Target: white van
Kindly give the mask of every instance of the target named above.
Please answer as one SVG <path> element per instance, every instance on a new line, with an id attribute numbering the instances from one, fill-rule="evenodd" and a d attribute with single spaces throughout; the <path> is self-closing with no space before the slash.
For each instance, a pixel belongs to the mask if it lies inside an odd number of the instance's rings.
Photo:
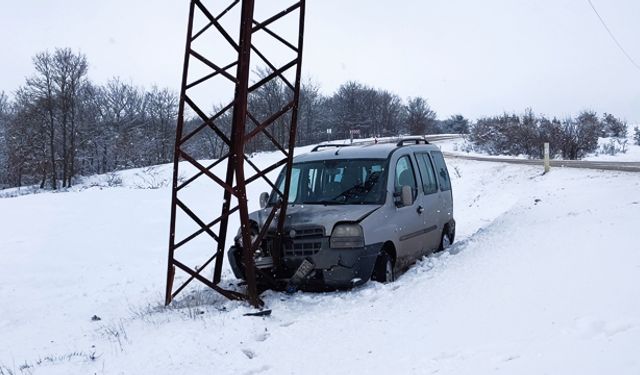
<path id="1" fill-rule="evenodd" d="M 270 283 L 277 282 L 279 286 L 268 285 L 272 288 L 291 288 L 293 280 L 296 289 L 315 290 L 342 289 L 360 285 L 371 279 L 382 282 L 392 282 L 395 276 L 423 256 L 448 247 L 455 239 L 455 228 L 451 182 L 443 155 L 439 149 L 422 138 L 413 137 L 397 140 L 392 143 L 378 143 L 347 145 L 319 145 L 312 152 L 293 158 L 290 192 L 284 233 L 280 240 L 274 241 L 276 228 L 274 223 L 255 255 L 256 267 L 260 269 L 258 282 L 264 284 L 267 280 L 259 276 L 268 271 Z M 277 195 L 264 193 L 261 199 L 262 209 L 250 214 L 253 229 L 257 234 L 264 224 Z M 228 254 L 235 276 L 244 280 L 241 242 L 239 235 Z M 273 267 L 271 254 L 279 241 L 281 249 L 282 263 L 280 267 Z M 284 185 L 284 170 L 276 183 L 282 191 Z"/>

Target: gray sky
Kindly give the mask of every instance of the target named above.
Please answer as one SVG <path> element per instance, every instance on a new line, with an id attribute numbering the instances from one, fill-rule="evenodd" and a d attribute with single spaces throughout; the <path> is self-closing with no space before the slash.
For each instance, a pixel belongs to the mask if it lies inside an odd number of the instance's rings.
<path id="1" fill-rule="evenodd" d="M 393 1 L 349 0 L 307 0 L 307 13 L 303 73 L 320 84 L 323 92 L 330 94 L 344 81 L 353 80 L 393 91 L 403 97 L 424 95 L 441 119 L 456 112 L 472 118 L 509 111 L 521 112 L 528 107 L 546 115 L 564 117 L 585 109 L 611 112 L 631 122 L 640 123 L 640 71 L 631 64 L 610 38 L 586 0 L 483 0 L 415 0 Z M 90 78 L 101 83 L 116 75 L 145 87 L 155 83 L 177 89 L 180 81 L 188 5 L 188 0 L 118 0 L 98 1 L 76 0 L 0 0 L 0 90 L 13 91 L 32 70 L 31 58 L 35 53 L 56 47 L 69 47 L 86 53 L 90 63 Z M 633 59 L 640 64 L 640 0 L 592 0 L 611 30 Z"/>

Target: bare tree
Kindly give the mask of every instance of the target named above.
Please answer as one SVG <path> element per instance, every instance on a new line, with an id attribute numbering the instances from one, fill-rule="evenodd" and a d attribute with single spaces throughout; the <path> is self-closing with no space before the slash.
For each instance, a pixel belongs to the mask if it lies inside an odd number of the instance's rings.
<path id="1" fill-rule="evenodd" d="M 4 91 L 0 91 L 0 189 L 1 189 L 9 185 L 7 178 L 9 163 L 8 165 L 7 140 L 7 132 L 10 115 L 10 107 L 8 99 Z"/>
<path id="2" fill-rule="evenodd" d="M 154 85 L 151 90 L 146 93 L 144 99 L 145 101 L 144 108 L 146 112 L 146 135 L 149 139 L 150 144 L 148 149 L 152 152 L 145 158 L 150 162 L 155 164 L 166 163 L 172 160 L 175 131 L 175 127 L 178 109 L 178 98 L 176 94 L 168 89 L 160 89 Z"/>
<path id="3" fill-rule="evenodd" d="M 42 111 L 43 104 L 33 97 L 30 91 L 21 87 L 16 93 L 15 101 L 13 107 L 13 113 L 8 122 L 5 134 L 8 171 L 8 179 L 12 186 L 21 186 L 25 183 L 33 184 L 39 179 L 41 188 L 45 185 L 50 170 L 49 159 L 49 129 L 47 125 L 47 114 Z"/>
<path id="4" fill-rule="evenodd" d="M 359 131 L 361 136 L 375 136 L 379 129 L 376 117 L 376 112 L 378 112 L 377 93 L 375 89 L 354 81 L 349 81 L 339 87 L 335 94 L 330 98 L 326 104 L 330 109 L 329 113 L 330 117 L 331 128 L 335 130 L 336 136 L 345 138 L 349 137 L 350 130 Z"/>
<path id="5" fill-rule="evenodd" d="M 403 123 L 406 121 L 406 110 L 402 102 L 402 99 L 397 95 L 385 90 L 383 90 L 378 93 L 378 99 L 380 110 L 379 119 L 375 119 L 379 124 L 378 130 L 375 135 L 386 136 L 401 135 Z"/>
<path id="6" fill-rule="evenodd" d="M 59 118 L 60 132 L 62 137 L 60 146 L 62 154 L 62 186 L 65 187 L 71 186 L 72 180 L 75 174 L 75 164 L 77 149 L 78 119 L 79 107 L 82 91 L 88 83 L 87 79 L 88 65 L 86 57 L 82 53 L 75 54 L 70 49 L 66 48 L 64 49 L 56 49 L 53 55 L 52 61 L 53 69 L 53 80 L 56 91 L 59 110 Z"/>
<path id="7" fill-rule="evenodd" d="M 409 133 L 416 135 L 422 135 L 435 132 L 435 124 L 436 114 L 431 109 L 424 98 L 418 97 L 413 98 L 409 98 L 406 108 L 407 114 L 407 122 Z"/>
<path id="8" fill-rule="evenodd" d="M 24 98 L 31 97 L 30 100 L 37 105 L 38 110 L 46 122 L 48 133 L 48 153 L 49 161 L 48 165 L 51 169 L 51 189 L 57 189 L 57 181 L 58 177 L 57 170 L 57 154 L 56 141 L 58 133 L 56 123 L 56 97 L 54 79 L 54 75 L 53 56 L 48 52 L 43 52 L 35 55 L 33 61 L 36 72 L 34 76 L 27 78 L 25 88 Z"/>
<path id="9" fill-rule="evenodd" d="M 286 106 L 286 104 L 292 100 L 292 92 L 281 79 L 275 77 L 250 94 L 248 106 L 250 116 L 246 121 L 254 127 L 266 121 L 273 115 L 277 113 Z M 267 132 L 286 148 L 287 146 L 286 142 L 289 138 L 290 120 L 290 115 L 286 115 L 277 119 L 272 125 Z M 253 138 L 246 151 L 251 152 L 266 150 L 273 150 L 275 148 L 265 132 L 261 132 Z M 258 69 L 257 76 L 259 80 L 268 77 L 272 71 L 267 68 Z"/>
<path id="10" fill-rule="evenodd" d="M 297 138 L 299 144 L 304 145 L 319 142 L 322 136 L 326 131 L 327 122 L 322 123 L 322 104 L 325 99 L 321 94 L 319 85 L 310 79 L 307 79 L 301 86 L 299 105 L 298 125 L 297 130 L 298 131 Z"/>
<path id="11" fill-rule="evenodd" d="M 70 186 L 75 172 L 75 163 L 77 147 L 79 99 L 80 93 L 87 81 L 86 77 L 88 68 L 86 57 L 81 54 L 75 54 L 69 49 L 56 49 L 53 54 L 46 52 L 38 53 L 33 59 L 35 74 L 27 79 L 24 87 L 18 92 L 20 112 L 25 119 L 31 119 L 34 128 L 46 127 L 47 143 L 44 150 L 48 160 L 39 160 L 40 169 L 44 179 L 49 176 L 51 189 L 58 189 L 58 180 L 62 181 L 62 187 Z M 40 130 L 33 134 L 43 134 Z M 58 171 L 62 171 L 61 177 Z"/>
<path id="12" fill-rule="evenodd" d="M 140 155 L 141 150 L 135 140 L 144 135 L 141 128 L 144 124 L 144 95 L 140 89 L 131 84 L 125 83 L 118 78 L 109 80 L 106 85 L 99 90 L 97 97 L 100 102 L 101 112 L 101 120 L 100 124 L 102 128 L 101 153 L 101 162 L 103 171 L 120 169 L 142 165 L 143 159 Z"/>

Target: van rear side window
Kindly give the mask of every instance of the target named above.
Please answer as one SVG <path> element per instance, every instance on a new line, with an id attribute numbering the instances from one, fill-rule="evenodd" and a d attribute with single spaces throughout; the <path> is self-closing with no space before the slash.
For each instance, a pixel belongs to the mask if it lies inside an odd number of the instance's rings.
<path id="1" fill-rule="evenodd" d="M 416 156 L 423 184 L 423 188 L 424 194 L 431 194 L 437 192 L 437 186 L 436 177 L 434 172 L 434 168 L 431 161 L 431 158 L 428 153 L 417 153 Z"/>
<path id="2" fill-rule="evenodd" d="M 444 191 L 451 190 L 451 186 L 450 179 L 443 155 L 441 152 L 432 152 L 431 154 L 433 159 L 440 184 L 441 190 Z"/>

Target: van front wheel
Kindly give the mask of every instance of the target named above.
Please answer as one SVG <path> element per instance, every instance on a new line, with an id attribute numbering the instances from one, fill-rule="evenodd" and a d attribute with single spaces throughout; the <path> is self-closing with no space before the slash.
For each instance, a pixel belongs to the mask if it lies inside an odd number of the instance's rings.
<path id="1" fill-rule="evenodd" d="M 375 265 L 371 279 L 378 282 L 385 283 L 393 282 L 395 280 L 395 276 L 393 268 L 393 261 L 390 255 L 384 250 L 378 257 Z"/>

